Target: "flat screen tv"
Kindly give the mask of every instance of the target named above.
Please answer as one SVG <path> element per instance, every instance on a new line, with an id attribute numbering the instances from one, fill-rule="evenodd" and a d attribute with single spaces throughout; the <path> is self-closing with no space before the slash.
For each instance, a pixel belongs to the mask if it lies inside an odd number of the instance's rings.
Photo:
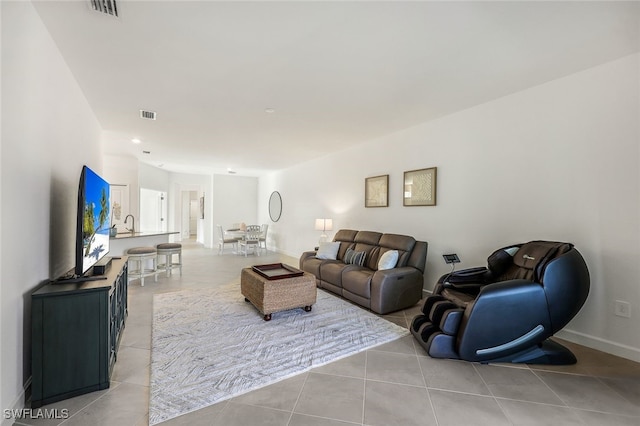
<path id="1" fill-rule="evenodd" d="M 75 274 L 79 277 L 83 276 L 93 266 L 109 252 L 110 208 L 110 188 L 107 182 L 88 167 L 83 166 L 79 184 L 78 197 L 76 244 L 76 255 Z"/>

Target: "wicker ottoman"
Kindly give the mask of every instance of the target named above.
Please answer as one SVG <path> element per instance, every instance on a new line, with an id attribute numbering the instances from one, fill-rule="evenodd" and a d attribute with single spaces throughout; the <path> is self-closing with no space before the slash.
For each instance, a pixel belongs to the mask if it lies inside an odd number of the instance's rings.
<path id="1" fill-rule="evenodd" d="M 311 311 L 312 306 L 316 301 L 316 280 L 314 275 L 307 273 L 301 276 L 272 280 L 266 278 L 253 271 L 251 268 L 244 268 L 241 272 L 241 292 L 247 302 L 251 302 L 264 316 L 264 321 L 270 321 L 272 313 L 297 308 L 304 308 L 305 311 Z"/>

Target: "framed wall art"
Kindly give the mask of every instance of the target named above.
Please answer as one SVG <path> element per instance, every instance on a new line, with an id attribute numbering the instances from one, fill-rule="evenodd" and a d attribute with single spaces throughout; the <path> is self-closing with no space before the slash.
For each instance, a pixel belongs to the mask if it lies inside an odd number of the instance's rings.
<path id="1" fill-rule="evenodd" d="M 388 183 L 389 175 L 382 175 L 380 176 L 370 177 L 365 179 L 365 207 L 388 207 Z"/>
<path id="2" fill-rule="evenodd" d="M 436 206 L 436 197 L 437 167 L 408 171 L 404 171 L 403 192 L 403 206 Z"/>
<path id="3" fill-rule="evenodd" d="M 110 191 L 111 215 L 111 225 L 116 227 L 117 230 L 123 231 L 126 229 L 126 225 L 124 221 L 126 217 L 130 212 L 129 207 L 129 185 L 125 184 L 110 184 Z"/>

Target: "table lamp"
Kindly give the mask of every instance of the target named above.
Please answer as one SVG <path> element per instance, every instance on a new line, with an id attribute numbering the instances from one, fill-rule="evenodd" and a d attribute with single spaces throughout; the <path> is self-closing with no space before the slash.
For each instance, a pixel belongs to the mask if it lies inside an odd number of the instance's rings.
<path id="1" fill-rule="evenodd" d="M 316 219 L 315 222 L 315 230 L 318 230 L 323 232 L 320 237 L 319 243 L 326 242 L 327 240 L 327 236 L 325 232 L 327 231 L 331 231 L 332 229 L 332 219 Z"/>

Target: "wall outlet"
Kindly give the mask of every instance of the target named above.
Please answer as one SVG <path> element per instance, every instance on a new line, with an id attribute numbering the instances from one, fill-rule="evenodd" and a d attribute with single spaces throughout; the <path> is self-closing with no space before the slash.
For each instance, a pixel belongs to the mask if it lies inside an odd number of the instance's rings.
<path id="1" fill-rule="evenodd" d="M 629 302 L 624 301 L 616 300 L 614 306 L 614 312 L 616 316 L 624 317 L 629 318 L 631 317 L 630 305 Z"/>

